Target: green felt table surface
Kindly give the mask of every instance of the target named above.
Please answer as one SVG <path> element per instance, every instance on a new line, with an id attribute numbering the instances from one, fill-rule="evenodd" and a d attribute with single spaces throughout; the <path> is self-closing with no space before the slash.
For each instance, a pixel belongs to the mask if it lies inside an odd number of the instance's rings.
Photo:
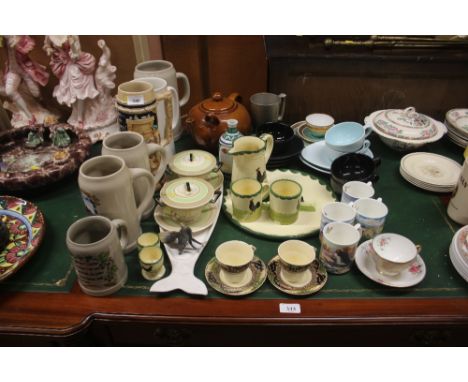
<path id="1" fill-rule="evenodd" d="M 375 155 L 383 158 L 379 170 L 380 180 L 375 184 L 376 196 L 382 198 L 389 208 L 385 231 L 403 234 L 423 247 L 421 254 L 427 266 L 427 275 L 419 285 L 402 290 L 382 286 L 368 279 L 354 266 L 349 273 L 342 275 L 330 275 L 327 284 L 318 294 L 302 298 L 349 298 L 422 297 L 426 298 L 463 297 L 468 296 L 468 285 L 456 272 L 449 259 L 448 250 L 452 238 L 459 226 L 448 218 L 440 195 L 419 189 L 406 182 L 399 174 L 399 164 L 403 153 L 392 151 L 373 135 L 371 148 Z M 76 280 L 70 257 L 65 245 L 65 233 L 70 224 L 86 214 L 80 195 L 76 174 L 45 189 L 30 193 L 23 196 L 37 204 L 45 215 L 47 227 L 43 243 L 36 255 L 14 276 L 0 284 L 0 291 L 68 292 Z M 253 244 L 257 249 L 257 255 L 266 263 L 276 254 L 279 241 L 262 239 L 243 231 L 230 223 L 222 211 L 212 236 L 196 265 L 195 275 L 204 281 L 204 268 L 218 245 L 227 240 L 238 239 Z M 119 291 L 118 295 L 155 295 L 148 292 L 152 283 L 142 278 L 136 252 L 126 256 L 129 273 L 127 284 Z M 462 164 L 463 158 L 462 149 L 444 139 L 439 142 L 425 147 L 421 150 L 445 155 Z M 256 299 L 285 298 L 284 294 L 276 290 L 267 280 L 263 286 L 253 294 L 241 298 Z M 295 160 L 288 168 L 301 170 L 328 183 L 328 177 L 313 171 Z M 176 144 L 177 152 L 194 146 L 190 138 L 184 137 Z M 143 231 L 158 231 L 157 226 L 151 218 L 142 223 Z M 227 298 L 208 286 L 209 294 L 206 298 Z M 317 235 L 304 239 L 319 249 L 320 245 Z M 94 145 L 91 155 L 99 155 L 100 145 Z M 164 294 L 168 296 L 183 296 L 181 291 Z M 166 268 L 170 272 L 170 263 L 166 257 Z"/>

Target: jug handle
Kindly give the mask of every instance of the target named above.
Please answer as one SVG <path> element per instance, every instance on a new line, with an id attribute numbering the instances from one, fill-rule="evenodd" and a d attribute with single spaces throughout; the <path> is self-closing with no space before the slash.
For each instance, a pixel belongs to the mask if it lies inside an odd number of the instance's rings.
<path id="1" fill-rule="evenodd" d="M 176 89 L 168 85 L 168 89 L 171 94 L 172 98 L 172 130 L 176 129 L 180 116 L 180 104 L 179 106 L 177 105 L 178 99 L 178 95 Z"/>
<path id="2" fill-rule="evenodd" d="M 156 153 L 160 153 L 161 157 L 161 159 L 159 167 L 154 175 L 155 183 L 158 184 L 165 172 L 168 163 L 168 159 L 165 148 L 162 146 L 158 144 L 154 143 L 146 143 L 148 150 L 148 155 L 152 155 Z"/>
<path id="3" fill-rule="evenodd" d="M 218 117 L 214 114 L 212 113 L 210 113 L 205 115 L 204 120 L 210 125 L 214 126 L 218 126 L 220 123 L 220 121 Z"/>
<path id="4" fill-rule="evenodd" d="M 239 93 L 235 92 L 231 94 L 227 97 L 233 101 L 237 102 L 242 103 L 242 98 Z"/>
<path id="5" fill-rule="evenodd" d="M 265 155 L 265 163 L 267 163 L 271 155 L 273 148 L 274 143 L 274 139 L 272 135 L 271 134 L 263 133 L 259 138 L 266 142 Z"/>
<path id="6" fill-rule="evenodd" d="M 137 212 L 138 220 L 141 220 L 143 213 L 151 206 L 156 186 L 152 173 L 144 169 L 136 168 L 129 168 L 132 177 L 133 185 L 133 189 L 135 189 L 135 180 L 141 178 L 146 180 L 147 185 L 147 189 L 145 195 L 143 199 L 137 207 Z"/>
<path id="7" fill-rule="evenodd" d="M 280 103 L 279 112 L 278 121 L 282 121 L 284 117 L 286 102 L 286 97 L 287 97 L 285 93 L 281 93 L 277 96 L 280 98 Z"/>

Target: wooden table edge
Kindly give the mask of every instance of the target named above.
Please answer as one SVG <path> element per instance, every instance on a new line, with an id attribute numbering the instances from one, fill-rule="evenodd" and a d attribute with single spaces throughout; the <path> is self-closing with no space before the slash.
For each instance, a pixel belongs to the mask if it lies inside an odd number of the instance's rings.
<path id="1" fill-rule="evenodd" d="M 150 323 L 180 325 L 288 325 L 295 326 L 364 325 L 468 325 L 468 298 L 437 298 L 333 299 L 267 299 L 257 300 L 191 298 L 191 297 L 116 296 L 100 298 L 93 298 L 75 290 L 71 293 L 19 293 L 4 295 L 0 293 L 0 334 L 40 335 L 66 337 L 74 335 L 86 329 L 96 320 L 106 320 L 119 322 Z M 302 314 L 285 314 L 279 312 L 279 303 L 300 304 Z"/>

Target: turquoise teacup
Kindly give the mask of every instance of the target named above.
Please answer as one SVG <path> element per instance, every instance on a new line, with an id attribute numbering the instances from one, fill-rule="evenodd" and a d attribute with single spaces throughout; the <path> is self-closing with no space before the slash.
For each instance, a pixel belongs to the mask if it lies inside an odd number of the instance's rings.
<path id="1" fill-rule="evenodd" d="M 345 153 L 349 153 L 358 151 L 363 147 L 365 139 L 372 131 L 372 126 L 364 126 L 356 122 L 343 122 L 335 125 L 328 130 L 325 135 L 325 141 L 328 147 L 334 150 Z"/>

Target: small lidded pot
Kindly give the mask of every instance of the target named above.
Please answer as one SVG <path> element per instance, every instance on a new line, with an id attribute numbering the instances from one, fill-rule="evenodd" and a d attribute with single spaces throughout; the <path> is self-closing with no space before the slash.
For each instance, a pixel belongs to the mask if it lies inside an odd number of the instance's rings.
<path id="1" fill-rule="evenodd" d="M 162 188 L 160 194 L 160 199 L 158 202 L 163 208 L 167 208 L 167 214 L 177 222 L 188 224 L 197 220 L 200 216 L 203 209 L 211 203 L 215 203 L 221 193 L 218 191 L 215 192 L 212 185 L 203 179 L 182 177 L 168 182 Z"/>
<path id="2" fill-rule="evenodd" d="M 174 155 L 168 165 L 170 171 L 173 175 L 172 178 L 188 177 L 204 179 L 208 182 L 213 182 L 217 178 L 220 167 L 216 160 L 215 156 L 206 151 L 200 150 L 185 150 Z"/>

